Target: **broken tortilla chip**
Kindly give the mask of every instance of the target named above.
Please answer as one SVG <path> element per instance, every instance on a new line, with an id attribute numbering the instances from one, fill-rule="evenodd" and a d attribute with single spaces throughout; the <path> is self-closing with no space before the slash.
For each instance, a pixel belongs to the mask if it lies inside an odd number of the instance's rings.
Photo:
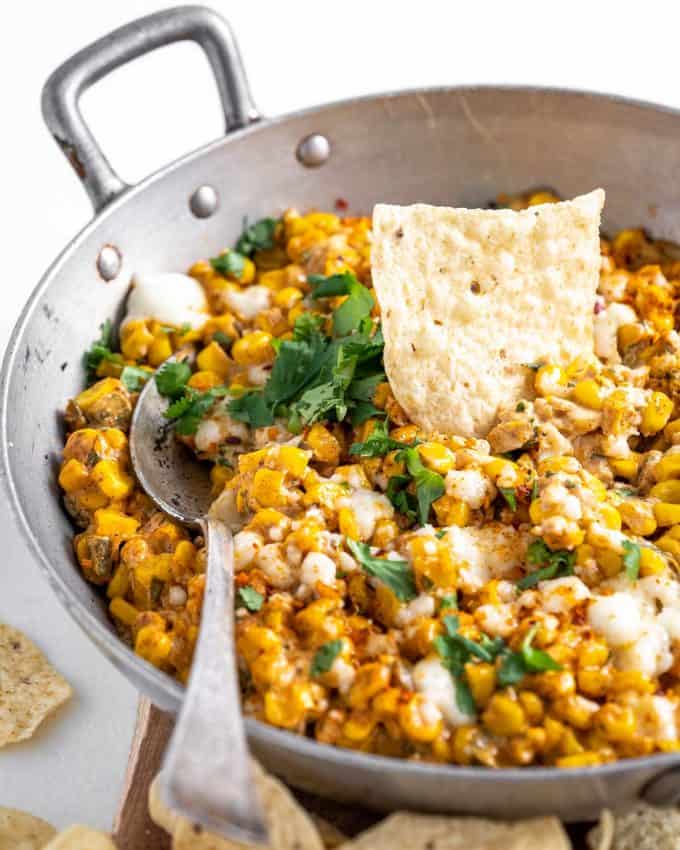
<path id="1" fill-rule="evenodd" d="M 355 839 L 341 846 L 338 850 L 570 850 L 570 842 L 558 818 L 539 818 L 507 823 L 475 818 L 451 817 L 397 813 L 387 818 L 374 827 L 362 833 Z"/>
<path id="2" fill-rule="evenodd" d="M 254 760 L 252 768 L 268 827 L 271 848 L 278 850 L 324 850 L 324 844 L 313 821 L 282 782 L 265 772 Z M 246 845 L 225 839 L 207 832 L 187 819 L 168 809 L 160 797 L 156 776 L 149 789 L 149 814 L 154 822 L 173 835 L 172 850 L 242 850 Z"/>
<path id="3" fill-rule="evenodd" d="M 46 821 L 22 811 L 0 807 L 0 850 L 41 850 L 56 833 L 55 829 Z"/>
<path id="4" fill-rule="evenodd" d="M 43 654 L 22 632 L 8 625 L 0 624 L 0 746 L 30 738 L 44 719 L 72 695 L 72 688 L 57 671 L 52 668 Z"/>
<path id="5" fill-rule="evenodd" d="M 384 365 L 395 398 L 414 423 L 429 431 L 457 434 L 468 437 L 484 437 L 492 427 L 500 408 L 532 396 L 533 374 L 528 363 L 569 361 L 578 356 L 592 357 L 594 348 L 593 314 L 600 267 L 599 228 L 605 193 L 600 189 L 571 201 L 533 206 L 523 211 L 458 209 L 417 204 L 410 206 L 375 205 L 373 216 L 372 279 L 380 307 L 385 340 Z"/>
<path id="6" fill-rule="evenodd" d="M 60 833 L 45 846 L 43 850 L 116 850 L 115 845 L 108 834 L 80 825 L 74 825 Z"/>

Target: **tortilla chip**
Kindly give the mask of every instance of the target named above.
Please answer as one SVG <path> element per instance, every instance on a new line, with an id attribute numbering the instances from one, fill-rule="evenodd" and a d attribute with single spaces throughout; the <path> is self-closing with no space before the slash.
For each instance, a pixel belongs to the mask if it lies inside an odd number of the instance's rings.
<path id="1" fill-rule="evenodd" d="M 674 808 L 660 808 L 638 803 L 624 811 L 614 814 L 608 810 L 602 811 L 598 825 L 589 832 L 587 838 L 588 846 L 594 850 L 680 850 L 680 812 Z"/>
<path id="2" fill-rule="evenodd" d="M 332 850 L 339 847 L 349 839 L 343 832 L 330 822 L 315 813 L 310 813 L 310 816 L 318 831 L 321 839 L 326 850 Z"/>
<path id="3" fill-rule="evenodd" d="M 0 746 L 30 738 L 44 719 L 71 696 L 72 690 L 69 684 L 51 667 L 42 653 L 24 634 L 8 625 L 0 624 Z"/>
<path id="4" fill-rule="evenodd" d="M 324 845 L 311 818 L 298 803 L 282 782 L 264 772 L 254 760 L 252 766 L 269 832 L 270 846 L 276 850 L 324 850 Z M 160 798 L 158 790 L 158 776 L 149 788 L 149 814 L 154 822 L 173 835 L 173 850 L 240 850 L 246 846 L 206 832 L 187 819 L 169 810 Z"/>
<path id="5" fill-rule="evenodd" d="M 81 825 L 74 825 L 60 833 L 45 846 L 43 850 L 118 850 L 108 834 Z"/>
<path id="6" fill-rule="evenodd" d="M 377 205 L 373 213 L 372 279 L 381 310 L 385 346 L 384 365 L 395 397 L 412 421 L 426 430 L 483 438 L 494 424 L 499 408 L 532 396 L 533 372 L 525 365 L 539 361 L 568 361 L 578 356 L 594 355 L 593 314 L 600 267 L 599 230 L 604 191 L 596 190 L 573 201 L 534 206 L 519 212 L 508 210 L 467 210 L 416 204 L 408 207 Z"/>
<path id="7" fill-rule="evenodd" d="M 558 818 L 539 818 L 507 823 L 475 818 L 463 818 L 397 813 L 387 818 L 374 827 L 362 833 L 353 840 L 341 846 L 338 850 L 570 850 L 571 844 Z"/>
<path id="8" fill-rule="evenodd" d="M 18 810 L 0 807 L 0 850 L 41 850 L 56 833 L 55 829 L 47 822 L 37 817 Z"/>

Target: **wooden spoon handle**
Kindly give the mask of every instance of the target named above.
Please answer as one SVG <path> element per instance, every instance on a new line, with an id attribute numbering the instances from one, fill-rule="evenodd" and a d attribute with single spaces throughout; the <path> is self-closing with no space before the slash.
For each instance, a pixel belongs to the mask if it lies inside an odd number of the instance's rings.
<path id="1" fill-rule="evenodd" d="M 150 819 L 148 812 L 148 787 L 158 771 L 174 725 L 174 718 L 156 708 L 146 698 L 141 698 L 138 705 L 137 719 L 120 802 L 113 826 L 114 839 L 118 850 L 169 850 L 171 842 L 170 836 Z"/>

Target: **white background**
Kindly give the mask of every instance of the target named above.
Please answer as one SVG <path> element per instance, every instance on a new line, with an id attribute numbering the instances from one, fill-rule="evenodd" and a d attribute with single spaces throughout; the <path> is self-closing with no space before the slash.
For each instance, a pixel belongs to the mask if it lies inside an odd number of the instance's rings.
<path id="1" fill-rule="evenodd" d="M 455 0 L 365 0 L 273 2 L 269 0 L 217 0 L 212 4 L 230 19 L 240 43 L 257 105 L 268 116 L 316 103 L 374 91 L 424 85 L 491 82 L 552 85 L 608 91 L 680 107 L 676 3 L 653 0 L 643 3 L 626 0 L 551 2 L 459 2 Z M 121 0 L 111 3 L 64 0 L 5 4 L 0 32 L 1 182 L 0 344 L 2 348 L 24 299 L 50 261 L 91 215 L 86 196 L 43 127 L 39 106 L 40 87 L 52 69 L 73 52 L 127 20 L 163 7 L 164 3 Z M 0 750 L 0 804 L 28 809 L 60 825 L 80 821 L 107 829 L 115 808 L 133 724 L 136 696 L 130 686 L 89 644 L 61 610 L 23 544 L 4 504 L 0 504 L 3 558 L 0 564 L 0 619 L 26 629 L 75 686 L 76 698 L 29 743 Z M 120 71 L 83 97 L 83 110 L 115 167 L 130 181 L 221 133 L 221 120 L 207 64 L 192 45 L 177 45 Z"/>

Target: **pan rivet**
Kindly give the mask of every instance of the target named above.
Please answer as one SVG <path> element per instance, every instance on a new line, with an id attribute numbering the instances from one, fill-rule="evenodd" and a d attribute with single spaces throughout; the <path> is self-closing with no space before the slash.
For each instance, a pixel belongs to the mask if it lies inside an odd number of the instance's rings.
<path id="1" fill-rule="evenodd" d="M 322 165 L 328 160 L 331 150 L 330 142 L 325 136 L 315 133 L 308 136 L 301 140 L 297 148 L 296 154 L 297 158 L 301 164 L 307 167 L 317 167 Z"/>
<path id="2" fill-rule="evenodd" d="M 107 244 L 102 247 L 97 258 L 96 264 L 98 272 L 105 282 L 111 281 L 116 278 L 120 271 L 122 263 L 122 259 L 119 250 L 113 245 Z"/>
<path id="3" fill-rule="evenodd" d="M 219 196 L 217 191 L 213 186 L 207 185 L 202 185 L 196 189 L 190 198 L 189 204 L 192 214 L 198 218 L 207 218 L 213 215 L 219 206 Z"/>

